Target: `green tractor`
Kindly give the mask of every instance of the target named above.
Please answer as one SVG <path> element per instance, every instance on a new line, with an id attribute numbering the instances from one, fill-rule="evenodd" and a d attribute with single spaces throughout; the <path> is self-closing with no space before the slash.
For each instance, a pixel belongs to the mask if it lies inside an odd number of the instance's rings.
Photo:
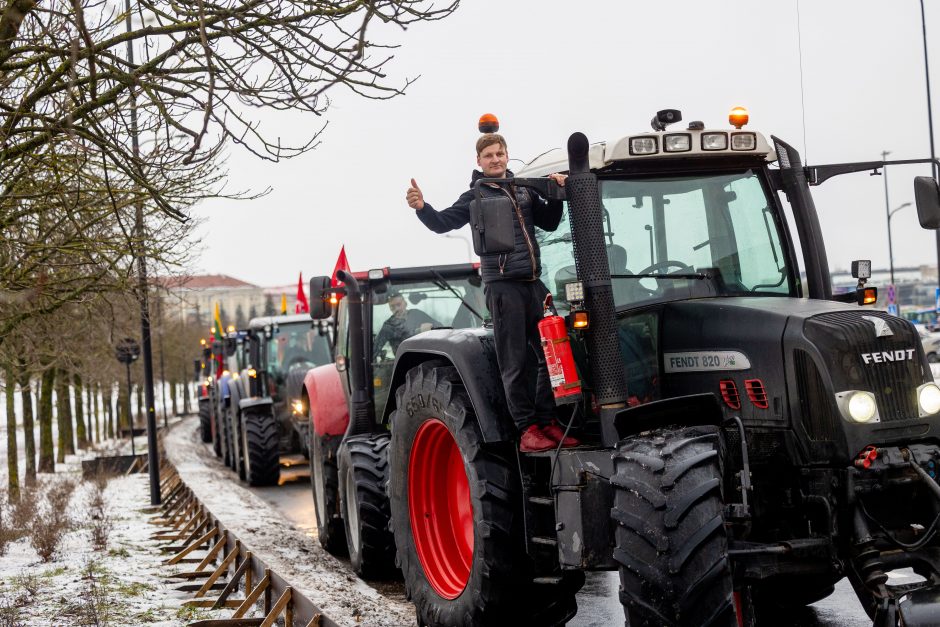
<path id="1" fill-rule="evenodd" d="M 280 455 L 307 454 L 307 423 L 300 401 L 304 376 L 309 369 L 329 362 L 330 325 L 313 321 L 305 314 L 253 318 L 246 330 L 230 333 L 228 339 L 229 369 L 221 381 L 227 439 L 232 454 L 228 464 L 252 486 L 277 485 L 280 479 Z"/>

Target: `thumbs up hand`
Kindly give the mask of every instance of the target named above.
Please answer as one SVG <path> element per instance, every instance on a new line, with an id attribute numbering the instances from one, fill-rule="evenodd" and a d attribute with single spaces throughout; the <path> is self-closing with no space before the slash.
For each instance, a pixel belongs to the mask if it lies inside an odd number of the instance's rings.
<path id="1" fill-rule="evenodd" d="M 410 180 L 411 186 L 407 189 L 406 198 L 407 202 L 410 207 L 416 210 L 421 210 L 424 206 L 423 194 L 413 178 Z"/>

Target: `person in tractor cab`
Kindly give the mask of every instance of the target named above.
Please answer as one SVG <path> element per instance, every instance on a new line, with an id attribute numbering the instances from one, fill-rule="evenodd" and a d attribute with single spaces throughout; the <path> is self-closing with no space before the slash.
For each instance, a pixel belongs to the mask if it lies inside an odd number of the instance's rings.
<path id="1" fill-rule="evenodd" d="M 510 414 L 520 433 L 520 451 L 533 452 L 579 445 L 575 438 L 566 436 L 555 419 L 555 407 L 537 326 L 544 313 L 544 303 L 549 291 L 540 279 L 541 265 L 534 227 L 553 232 L 558 227 L 563 211 L 563 201 L 548 201 L 530 189 L 511 185 L 486 184 L 480 189 L 483 196 L 507 195 L 513 202 L 516 215 L 514 248 L 510 253 L 481 255 L 481 270 L 487 306 L 492 315 L 497 360 Z M 512 173 L 508 169 L 508 149 L 505 139 L 497 133 L 485 133 L 476 141 L 477 169 L 473 171 L 469 190 L 464 192 L 451 207 L 438 211 L 425 201 L 422 192 L 413 178 L 405 199 L 424 225 L 435 233 L 443 233 L 463 227 L 470 222 L 470 204 L 474 197 L 473 184 L 480 178 L 512 178 Z M 534 398 L 528 384 L 527 375 L 534 368 L 537 373 Z M 549 177 L 564 187 L 566 175 L 553 174 Z"/>
<path id="2" fill-rule="evenodd" d="M 373 359 L 376 359 L 383 350 L 386 343 L 390 345 L 393 354 L 397 351 L 398 347 L 403 340 L 418 333 L 426 331 L 441 325 L 425 312 L 418 309 L 408 309 L 405 298 L 397 291 L 389 295 L 388 304 L 392 314 L 383 324 L 374 343 Z"/>

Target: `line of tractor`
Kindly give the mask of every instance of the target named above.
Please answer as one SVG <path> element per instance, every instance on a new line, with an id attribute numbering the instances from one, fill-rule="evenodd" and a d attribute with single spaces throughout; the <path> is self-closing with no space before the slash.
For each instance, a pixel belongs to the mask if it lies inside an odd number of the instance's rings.
<path id="1" fill-rule="evenodd" d="M 205 347 L 197 364 L 202 439 L 249 485 L 278 484 L 280 455 L 301 453 L 308 459 L 320 543 L 329 553 L 347 555 L 355 572 L 364 579 L 401 578 L 423 626 L 560 625 L 574 617 L 586 570 L 617 570 L 626 622 L 631 626 L 752 626 L 823 599 L 846 576 L 877 627 L 940 625 L 940 393 L 913 325 L 870 306 L 878 299 L 867 260 L 852 262 L 857 289 L 834 295 L 824 241 L 810 188 L 839 175 L 931 160 L 885 161 L 806 166 L 793 146 L 746 129 L 747 113 L 737 108 L 722 129 L 694 121 L 681 129 L 678 110 L 659 111 L 652 130 L 593 144 L 578 132 L 507 179 L 479 179 L 470 221 L 477 255 L 499 255 L 514 239 L 513 198 L 483 197 L 480 185 L 515 186 L 566 202 L 562 223 L 555 232 L 537 232 L 544 284 L 553 297 L 539 326 L 557 406 L 556 421 L 581 444 L 536 453 L 520 452 L 517 432 L 509 417 L 478 263 L 336 272 L 310 280 L 310 313 L 259 318 Z M 914 179 L 918 216 L 924 229 L 940 228 L 940 188 L 933 177 Z M 907 568 L 919 575 L 918 583 L 893 584 L 889 572 Z M 564 188 L 545 176 L 567 172 Z"/>

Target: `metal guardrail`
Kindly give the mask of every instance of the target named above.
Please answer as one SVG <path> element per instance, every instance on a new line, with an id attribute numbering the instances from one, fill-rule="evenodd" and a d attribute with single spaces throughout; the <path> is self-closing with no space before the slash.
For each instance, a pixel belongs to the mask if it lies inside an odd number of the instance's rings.
<path id="1" fill-rule="evenodd" d="M 161 528 L 150 537 L 166 542 L 161 551 L 173 555 L 165 561 L 165 565 L 196 564 L 193 570 L 176 572 L 169 576 L 170 580 L 188 582 L 178 586 L 177 590 L 193 592 L 193 599 L 183 605 L 191 607 L 235 610 L 230 618 L 201 620 L 190 623 L 190 627 L 269 627 L 280 623 L 287 627 L 339 627 L 336 623 L 255 555 L 203 505 L 182 479 L 172 464 L 164 458 L 161 465 L 160 488 L 162 503 L 149 522 Z M 261 618 L 244 618 L 259 604 L 263 611 Z"/>

